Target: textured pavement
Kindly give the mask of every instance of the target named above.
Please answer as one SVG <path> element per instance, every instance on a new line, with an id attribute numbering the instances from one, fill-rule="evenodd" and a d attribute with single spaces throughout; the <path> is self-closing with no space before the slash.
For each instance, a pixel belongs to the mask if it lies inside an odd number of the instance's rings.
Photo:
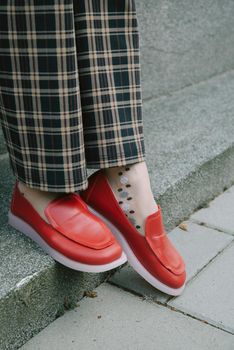
<path id="1" fill-rule="evenodd" d="M 65 348 L 69 350 L 78 349 L 86 350 L 99 349 L 128 349 L 141 350 L 145 349 L 182 350 L 209 350 L 234 350 L 234 276 L 233 272 L 234 260 L 234 186 L 209 203 L 209 205 L 193 214 L 187 221 L 183 222 L 183 228 L 177 227 L 168 234 L 185 259 L 188 274 L 186 286 L 181 296 L 172 297 L 158 291 L 152 287 L 139 276 L 128 266 L 115 273 L 108 282 L 101 285 L 95 290 L 97 294 L 94 298 L 86 297 L 80 301 L 77 307 L 56 320 L 22 347 L 21 350 L 61 350 Z"/>

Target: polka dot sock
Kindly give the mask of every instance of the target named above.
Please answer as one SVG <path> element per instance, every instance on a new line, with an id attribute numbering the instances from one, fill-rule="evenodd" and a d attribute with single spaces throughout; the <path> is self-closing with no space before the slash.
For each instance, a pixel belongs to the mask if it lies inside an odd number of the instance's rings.
<path id="1" fill-rule="evenodd" d="M 126 216 L 139 232 L 140 234 L 145 235 L 145 219 L 150 215 L 156 212 L 158 208 L 153 196 L 150 184 L 149 176 L 146 164 L 145 162 L 142 162 L 120 167 L 112 167 L 104 170 L 115 197 Z"/>

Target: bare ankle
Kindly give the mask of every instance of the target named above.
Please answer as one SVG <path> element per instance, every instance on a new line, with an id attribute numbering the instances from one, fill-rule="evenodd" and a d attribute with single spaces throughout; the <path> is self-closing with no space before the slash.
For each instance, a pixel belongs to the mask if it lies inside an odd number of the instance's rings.
<path id="1" fill-rule="evenodd" d="M 19 182 L 18 185 L 19 190 L 24 196 L 31 204 L 41 217 L 46 221 L 48 221 L 47 220 L 44 213 L 45 208 L 46 208 L 50 201 L 62 195 L 63 195 L 63 193 L 42 191 L 38 189 L 32 188 L 21 182 Z"/>

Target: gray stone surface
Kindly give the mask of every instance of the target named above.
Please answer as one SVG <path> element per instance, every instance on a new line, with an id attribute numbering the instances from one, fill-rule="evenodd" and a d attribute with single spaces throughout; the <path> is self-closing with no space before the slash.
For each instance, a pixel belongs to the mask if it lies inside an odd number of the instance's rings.
<path id="1" fill-rule="evenodd" d="M 153 191 L 163 210 L 167 229 L 171 229 L 178 225 L 182 218 L 186 218 L 197 208 L 202 204 L 208 202 L 223 191 L 224 187 L 230 187 L 234 182 L 234 101 L 233 97 L 234 89 L 234 72 L 214 78 L 208 81 L 175 93 L 169 97 L 164 97 L 146 102 L 144 106 L 144 124 L 146 144 L 146 158 L 149 168 Z"/>
<path id="2" fill-rule="evenodd" d="M 205 266 L 221 251 L 233 240 L 233 237 L 224 233 L 213 230 L 202 226 L 187 222 L 187 232 L 177 227 L 168 234 L 171 240 L 174 244 L 185 260 L 187 275 L 187 282 L 192 278 Z M 116 285 L 132 292 L 162 303 L 166 303 L 171 298 L 167 295 L 158 291 L 140 277 L 130 266 L 126 266 L 112 276 L 109 281 Z"/>
<path id="3" fill-rule="evenodd" d="M 93 350 L 97 349 L 130 350 L 134 349 L 139 350 L 145 349 L 150 350 L 160 349 L 167 350 L 222 350 L 232 350 L 233 346 L 234 336 L 191 318 L 163 307 L 156 304 L 149 303 L 135 296 L 129 294 L 114 287 L 105 284 L 97 288 L 98 297 L 94 299 L 84 299 L 80 302 L 80 306 L 74 310 L 68 312 L 63 316 L 55 321 L 21 348 L 21 350 L 43 350 L 48 349 L 53 350 L 76 349 Z"/>
<path id="4" fill-rule="evenodd" d="M 153 96 L 159 96 L 206 79 L 215 75 L 234 68 L 234 28 L 233 24 L 234 8 L 234 2 L 231 0 L 214 1 L 210 0 L 199 0 L 195 1 L 189 0 L 136 0 L 137 10 L 139 17 L 141 54 L 143 89 L 144 97 L 149 98 Z"/>
<path id="5" fill-rule="evenodd" d="M 173 230 L 170 234 L 170 238 L 177 248 L 185 260 L 187 273 L 187 281 L 191 280 L 198 272 L 202 269 L 218 254 L 231 242 L 234 238 L 227 234 L 202 226 L 187 222 L 187 231 L 182 230 L 178 227 Z"/>
<path id="6" fill-rule="evenodd" d="M 230 243 L 232 244 L 227 248 L 194 279 L 191 282 L 187 287 L 182 295 L 169 302 L 170 305 L 186 313 L 223 329 L 234 334 L 234 300 L 233 296 L 234 286 L 234 276 L 233 272 L 234 260 L 234 243 Z M 233 341 L 233 348 L 234 346 L 234 339 Z"/>
<path id="7" fill-rule="evenodd" d="M 198 222 L 202 222 L 211 227 L 213 227 L 225 232 L 227 232 L 234 235 L 234 186 L 233 186 L 227 190 L 222 194 L 209 203 L 209 208 L 204 208 L 198 211 L 191 216 L 191 220 Z"/>
<path id="8" fill-rule="evenodd" d="M 85 290 L 89 290 L 94 288 L 106 278 L 108 274 L 84 274 L 64 267 L 45 254 L 41 249 L 22 234 L 10 228 L 7 223 L 7 215 L 12 187 L 14 180 L 10 170 L 8 160 L 0 161 L 0 254 L 1 258 L 0 269 L 0 350 L 16 349 L 60 315 L 68 308 L 74 307 L 77 301 L 82 297 Z"/>
<path id="9" fill-rule="evenodd" d="M 129 264 L 128 264 L 119 271 L 116 272 L 109 280 L 110 283 L 119 287 L 134 294 L 141 296 L 148 300 L 156 301 L 164 304 L 168 301 L 170 297 L 164 293 L 163 293 L 156 289 L 152 286 L 146 281 L 136 272 L 132 268 Z"/>

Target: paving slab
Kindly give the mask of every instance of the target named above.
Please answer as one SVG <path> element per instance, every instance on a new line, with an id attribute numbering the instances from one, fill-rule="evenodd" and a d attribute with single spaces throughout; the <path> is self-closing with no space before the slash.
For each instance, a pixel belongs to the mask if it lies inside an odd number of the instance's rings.
<path id="1" fill-rule="evenodd" d="M 234 300 L 233 296 L 234 288 L 234 275 L 233 271 L 234 261 L 234 243 L 231 243 L 229 247 L 228 247 L 219 255 L 194 279 L 189 284 L 182 295 L 176 298 L 173 298 L 168 304 L 188 314 L 205 321 L 215 326 L 234 334 Z M 233 349 L 234 347 L 234 340 L 233 342 Z"/>
<path id="2" fill-rule="evenodd" d="M 201 222 L 207 225 L 228 233 L 234 235 L 234 186 L 233 186 L 227 190 L 222 194 L 209 203 L 209 208 L 204 208 L 194 213 L 191 217 L 192 220 L 196 222 Z"/>
<path id="3" fill-rule="evenodd" d="M 221 251 L 234 239 L 230 235 L 187 221 L 187 232 L 178 227 L 168 233 L 169 237 L 183 257 L 185 261 L 187 274 L 187 282 L 196 275 L 205 266 Z M 155 289 L 140 276 L 128 265 L 115 273 L 109 280 L 112 283 L 120 287 L 132 292 L 162 303 L 166 303 L 170 298 L 169 296 Z"/>
<path id="4" fill-rule="evenodd" d="M 72 311 L 68 311 L 61 317 L 51 324 L 40 333 L 23 346 L 20 350 L 43 350 L 47 349 L 54 350 L 62 350 L 66 349 L 73 350 L 82 349 L 86 350 L 105 349 L 122 350 L 120 349 L 133 350 L 131 349 L 140 350 L 144 349 L 151 350 L 159 349 L 168 350 L 216 350 L 233 350 L 233 345 L 234 337 L 226 332 L 222 331 L 189 317 L 156 304 L 150 303 L 110 285 L 104 284 L 97 288 L 97 297 L 93 299 L 86 298 L 81 301 L 79 307 Z"/>

